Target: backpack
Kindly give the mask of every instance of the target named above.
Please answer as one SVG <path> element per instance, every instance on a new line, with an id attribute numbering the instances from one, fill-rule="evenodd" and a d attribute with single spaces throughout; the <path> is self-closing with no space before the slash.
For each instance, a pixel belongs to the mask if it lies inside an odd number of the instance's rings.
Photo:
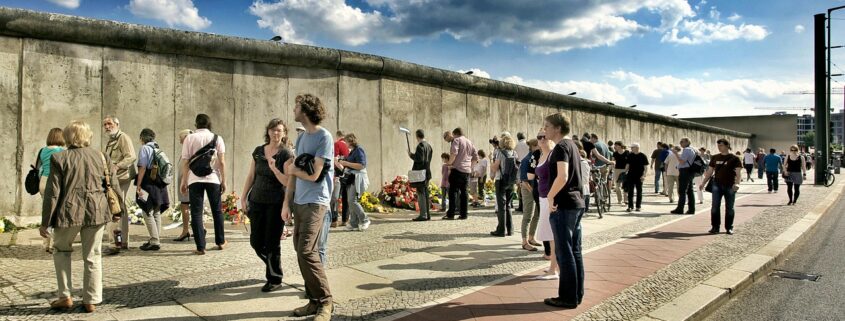
<path id="1" fill-rule="evenodd" d="M 163 151 L 156 146 L 153 150 L 153 156 L 151 162 L 152 162 L 150 178 L 154 182 L 159 184 L 168 185 L 173 182 L 174 170 L 173 165 Z"/>
<path id="2" fill-rule="evenodd" d="M 39 194 L 40 181 L 41 177 L 40 175 L 41 159 L 41 154 L 44 148 L 41 148 L 37 155 L 36 165 L 31 165 L 31 169 L 28 173 L 25 180 L 25 191 L 31 195 Z"/>
<path id="3" fill-rule="evenodd" d="M 706 170 L 708 166 L 700 156 L 700 155 L 696 154 L 694 160 L 690 164 L 689 168 L 692 173 L 693 173 L 694 177 L 702 176 Z"/>
<path id="4" fill-rule="evenodd" d="M 504 157 L 499 158 L 501 171 L 501 175 L 500 182 L 506 185 L 513 185 L 517 183 L 518 169 L 516 163 L 516 155 L 512 150 L 510 154 L 508 154 L 503 151 L 500 154 Z"/>
<path id="5" fill-rule="evenodd" d="M 214 172 L 212 165 L 216 157 L 216 143 L 218 136 L 215 134 L 209 143 L 198 150 L 191 158 L 189 162 L 189 168 L 196 176 L 201 177 L 208 176 Z"/>

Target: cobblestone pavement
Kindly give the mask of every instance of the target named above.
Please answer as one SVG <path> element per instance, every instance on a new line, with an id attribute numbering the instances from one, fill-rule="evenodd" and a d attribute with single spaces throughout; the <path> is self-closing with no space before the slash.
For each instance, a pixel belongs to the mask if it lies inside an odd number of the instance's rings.
<path id="1" fill-rule="evenodd" d="M 167 241 L 160 252 L 151 253 L 133 250 L 115 257 L 104 257 L 104 303 L 98 306 L 98 314 L 126 310 L 242 286 L 258 286 L 263 283 L 263 265 L 255 256 L 248 243 L 248 235 L 241 226 L 227 226 L 227 238 L 231 245 L 223 251 L 210 251 L 204 256 L 192 256 L 193 242 L 175 243 Z M 328 269 L 336 269 L 416 253 L 436 253 L 458 243 L 489 238 L 488 232 L 495 227 L 496 218 L 491 209 L 472 212 L 468 221 L 453 221 L 409 222 L 410 215 L 397 215 L 375 220 L 367 232 L 349 232 L 334 228 L 330 234 Z M 334 320 L 375 320 L 464 290 L 508 277 L 514 273 L 546 264 L 538 252 L 517 251 L 502 255 L 482 255 L 484 247 L 471 255 L 477 264 L 469 268 L 453 271 L 445 277 L 422 275 L 416 278 L 395 281 L 391 284 L 362 284 L 359 288 L 383 291 L 379 294 L 347 300 L 338 297 Z M 5 272 L 0 276 L 0 320 L 67 320 L 81 317 L 78 310 L 70 313 L 49 310 L 46 303 L 54 298 L 55 280 L 51 257 L 37 245 L 25 244 L 9 247 L 0 247 L 0 269 Z M 594 248 L 640 231 L 677 219 L 675 215 L 661 214 L 672 208 L 663 198 L 648 193 L 644 204 L 660 209 L 652 213 L 631 213 L 611 212 L 600 222 L 593 214 L 585 219 L 585 226 L 613 221 L 617 217 L 625 222 L 588 235 L 584 239 L 584 249 Z M 667 298 L 678 293 L 667 293 L 660 284 L 677 281 L 670 277 L 660 278 L 662 274 L 677 277 L 686 271 L 703 267 L 702 279 L 726 263 L 728 259 L 685 262 L 680 261 L 641 283 L 654 279 L 655 283 L 638 290 L 652 293 L 659 298 Z M 589 311 L 598 317 L 615 315 L 605 311 L 632 311 L 652 303 L 636 304 L 627 301 L 643 301 L 633 291 L 627 300 L 618 297 Z M 283 241 L 283 261 L 286 283 L 301 289 L 297 281 L 299 272 L 290 241 Z M 756 232 L 739 236 L 760 243 L 761 235 L 789 225 L 782 222 L 774 224 L 767 221 L 760 228 L 748 229 Z M 740 255 L 748 248 L 738 248 L 729 243 L 712 250 L 700 249 L 701 255 Z M 798 207 L 814 203 L 814 191 L 808 186 Z M 81 261 L 75 253 L 74 274 L 77 286 L 81 280 Z M 140 241 L 146 232 L 143 226 L 133 226 L 133 241 Z M 166 231 L 165 241 L 179 233 L 177 229 Z M 799 212 L 783 213 L 785 220 Z M 522 216 L 516 215 L 513 221 L 520 222 Z M 685 280 L 700 277 L 683 275 Z"/>

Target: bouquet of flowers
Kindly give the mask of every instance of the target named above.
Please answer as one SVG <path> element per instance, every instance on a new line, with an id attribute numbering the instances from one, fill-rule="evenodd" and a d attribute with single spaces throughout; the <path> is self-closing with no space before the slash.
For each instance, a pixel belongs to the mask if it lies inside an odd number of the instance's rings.
<path id="1" fill-rule="evenodd" d="M 238 208 L 238 202 L 240 198 L 238 196 L 234 191 L 225 196 L 227 197 L 221 203 L 221 209 L 223 213 L 224 220 L 230 221 L 234 224 L 244 223 L 248 223 L 248 218 L 244 214 L 243 210 Z"/>
<path id="2" fill-rule="evenodd" d="M 431 208 L 433 209 L 437 206 L 434 204 L 440 204 L 443 197 L 447 197 L 445 195 L 441 195 L 441 190 L 439 186 L 433 182 L 430 182 L 428 187 L 429 191 L 429 197 L 431 203 Z"/>
<path id="3" fill-rule="evenodd" d="M 382 190 L 379 194 L 379 198 L 383 203 L 391 205 L 398 208 L 411 209 L 411 210 L 415 209 L 416 195 L 416 189 L 410 186 L 410 184 L 406 176 L 399 175 L 391 182 L 383 184 Z"/>
<path id="4" fill-rule="evenodd" d="M 144 213 L 137 204 L 133 204 L 127 208 L 127 214 L 129 218 L 129 223 L 132 224 L 139 225 L 143 225 L 144 223 L 143 217 Z"/>
<path id="5" fill-rule="evenodd" d="M 360 203 L 363 208 L 365 212 L 387 213 L 392 212 L 383 206 L 380 199 L 371 193 L 367 192 L 364 192 L 360 199 Z"/>
<path id="6" fill-rule="evenodd" d="M 6 229 L 6 218 L 4 217 L 0 217 L 0 233 L 4 233 Z M 10 229 L 11 231 L 11 228 Z"/>

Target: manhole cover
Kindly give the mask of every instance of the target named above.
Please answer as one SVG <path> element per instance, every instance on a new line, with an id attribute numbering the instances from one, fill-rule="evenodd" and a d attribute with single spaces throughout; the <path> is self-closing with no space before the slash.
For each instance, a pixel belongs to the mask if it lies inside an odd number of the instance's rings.
<path id="1" fill-rule="evenodd" d="M 791 279 L 801 280 L 808 281 L 818 281 L 820 275 L 807 274 L 798 272 L 784 271 L 780 270 L 776 270 L 769 275 L 780 278 Z"/>

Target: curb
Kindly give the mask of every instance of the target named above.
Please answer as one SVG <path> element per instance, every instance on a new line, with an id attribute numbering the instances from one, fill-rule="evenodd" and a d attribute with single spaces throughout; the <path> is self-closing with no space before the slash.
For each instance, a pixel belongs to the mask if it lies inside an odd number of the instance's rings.
<path id="1" fill-rule="evenodd" d="M 840 183 L 835 185 L 835 189 L 801 219 L 795 223 L 773 240 L 756 251 L 737 262 L 725 270 L 708 279 L 669 302 L 650 312 L 637 321 L 691 321 L 702 320 L 754 283 L 765 278 L 775 266 L 783 262 L 786 256 L 792 253 L 796 246 L 806 239 L 822 217 L 829 213 L 842 193 L 844 185 Z"/>

